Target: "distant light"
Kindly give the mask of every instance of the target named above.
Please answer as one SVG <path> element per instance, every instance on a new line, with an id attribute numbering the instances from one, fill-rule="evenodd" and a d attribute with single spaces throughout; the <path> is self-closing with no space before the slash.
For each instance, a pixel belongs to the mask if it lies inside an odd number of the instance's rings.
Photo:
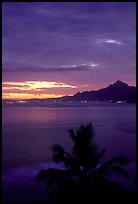
<path id="1" fill-rule="evenodd" d="M 17 102 L 19 103 L 26 103 L 26 101 L 24 101 L 20 100 L 20 101 Z"/>
<path id="2" fill-rule="evenodd" d="M 13 102 L 5 102 L 8 104 L 13 104 Z"/>
<path id="3" fill-rule="evenodd" d="M 125 101 L 117 101 L 117 103 L 125 103 Z"/>

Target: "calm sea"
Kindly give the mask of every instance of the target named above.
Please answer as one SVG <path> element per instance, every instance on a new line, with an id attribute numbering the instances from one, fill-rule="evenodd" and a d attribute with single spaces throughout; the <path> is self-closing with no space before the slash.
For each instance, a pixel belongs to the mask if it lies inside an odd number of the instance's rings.
<path id="1" fill-rule="evenodd" d="M 67 130 L 71 128 L 77 129 L 82 124 L 93 123 L 95 132 L 95 140 L 100 147 L 106 147 L 106 154 L 103 162 L 115 156 L 121 155 L 125 155 L 130 159 L 130 163 L 127 169 L 131 174 L 134 179 L 136 172 L 136 108 L 135 104 L 112 104 L 104 105 L 100 105 L 95 105 L 87 107 L 61 107 L 57 108 L 41 107 L 3 107 L 2 112 L 2 146 L 3 192 L 3 199 L 7 201 L 13 200 L 13 201 L 21 199 L 21 194 L 18 198 L 17 188 L 15 191 L 15 195 L 13 188 L 20 184 L 22 186 L 31 185 L 27 183 L 28 177 L 33 184 L 33 179 L 39 170 L 54 165 L 51 161 L 52 154 L 51 153 L 50 148 L 52 144 L 62 144 L 66 150 L 71 151 L 72 143 Z M 27 197 L 27 192 L 24 196 L 22 192 L 22 197 Z M 28 197 L 31 199 L 31 192 Z"/>

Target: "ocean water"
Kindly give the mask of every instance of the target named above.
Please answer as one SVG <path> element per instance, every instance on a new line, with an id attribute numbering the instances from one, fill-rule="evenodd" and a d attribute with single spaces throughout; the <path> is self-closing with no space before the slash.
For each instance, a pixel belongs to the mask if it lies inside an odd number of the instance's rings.
<path id="1" fill-rule="evenodd" d="M 51 160 L 52 155 L 50 149 L 51 145 L 56 144 L 61 144 L 67 151 L 71 152 L 72 143 L 67 130 L 71 128 L 76 129 L 82 124 L 93 123 L 95 132 L 95 140 L 99 147 L 106 147 L 106 155 L 102 162 L 103 162 L 115 156 L 125 155 L 129 158 L 130 162 L 127 168 L 128 172 L 131 174 L 132 180 L 135 180 L 136 170 L 136 108 L 135 104 L 110 104 L 106 105 L 101 103 L 100 105 L 94 105 L 87 107 L 20 107 L 3 107 L 2 112 L 2 158 L 3 192 L 3 201 L 27 201 L 32 199 L 36 191 L 39 198 L 43 193 L 40 184 L 37 184 L 35 178 L 36 174 L 42 169 L 47 168 L 54 165 Z M 132 182 L 124 184 L 131 188 L 135 188 L 135 184 Z M 27 194 L 29 186 L 31 187 L 32 193 Z M 119 182 L 122 182 L 121 178 Z"/>

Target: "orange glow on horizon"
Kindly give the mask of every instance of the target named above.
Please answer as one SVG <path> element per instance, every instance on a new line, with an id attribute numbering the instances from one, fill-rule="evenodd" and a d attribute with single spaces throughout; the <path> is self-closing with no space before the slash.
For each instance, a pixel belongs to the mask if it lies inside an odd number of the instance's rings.
<path id="1" fill-rule="evenodd" d="M 63 94 L 61 90 L 65 89 L 70 90 L 77 88 L 77 86 L 68 84 L 62 82 L 58 82 L 40 81 L 26 81 L 22 82 L 3 82 L 2 85 L 2 90 L 3 94 L 2 95 L 2 99 L 31 99 L 36 98 L 40 99 L 51 98 L 56 98 L 64 96 L 66 94 Z"/>
<path id="2" fill-rule="evenodd" d="M 64 82 L 56 82 L 40 81 L 27 81 L 23 82 L 3 82 L 3 86 L 9 86 L 8 88 L 16 87 L 17 88 L 25 90 L 39 89 L 46 88 L 76 88 L 76 86 L 63 83 Z"/>
<path id="3" fill-rule="evenodd" d="M 39 94 L 34 95 L 36 94 L 32 94 L 18 93 L 10 93 L 6 94 L 8 93 L 4 94 L 3 92 L 2 97 L 2 99 L 9 99 L 13 100 L 24 99 L 31 99 L 35 98 L 39 99 L 52 98 L 56 98 L 64 96 L 63 95 L 49 94 L 41 94 L 37 95 Z"/>

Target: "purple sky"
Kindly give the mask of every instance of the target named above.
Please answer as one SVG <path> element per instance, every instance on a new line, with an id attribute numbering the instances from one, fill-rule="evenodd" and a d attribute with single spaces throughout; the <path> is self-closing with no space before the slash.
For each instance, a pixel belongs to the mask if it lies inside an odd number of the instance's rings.
<path id="1" fill-rule="evenodd" d="M 106 86 L 114 82 L 119 79 L 131 85 L 135 85 L 136 65 L 136 3 L 126 2 L 122 3 L 110 2 L 105 3 L 97 2 L 81 2 L 77 3 L 73 2 L 48 2 L 11 2 L 2 2 L 2 60 L 3 82 L 45 81 L 68 84 L 71 86 L 75 86 L 77 88 L 71 88 L 71 87 L 47 89 L 47 93 L 68 94 L 73 94 L 78 91 L 98 89 Z M 16 93 L 16 89 L 14 86 L 14 90 Z"/>

